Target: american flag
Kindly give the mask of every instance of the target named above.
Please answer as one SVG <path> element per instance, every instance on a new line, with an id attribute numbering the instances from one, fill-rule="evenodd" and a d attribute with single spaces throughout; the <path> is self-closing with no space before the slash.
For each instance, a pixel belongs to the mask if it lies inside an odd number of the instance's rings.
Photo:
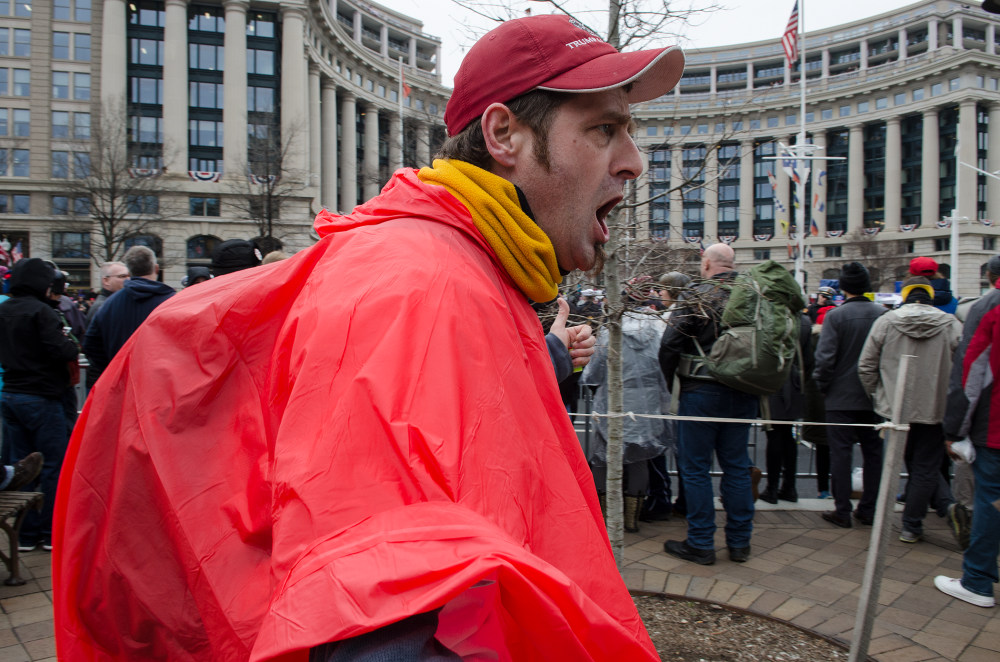
<path id="1" fill-rule="evenodd" d="M 798 23 L 799 19 L 798 4 L 798 0 L 796 0 L 794 7 L 781 40 L 785 53 L 790 65 L 793 65 L 798 56 L 797 41 Z"/>

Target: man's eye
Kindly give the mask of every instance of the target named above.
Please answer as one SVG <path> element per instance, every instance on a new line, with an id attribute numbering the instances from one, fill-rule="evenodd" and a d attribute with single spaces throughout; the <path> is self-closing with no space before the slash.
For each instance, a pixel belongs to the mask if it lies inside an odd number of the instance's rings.
<path id="1" fill-rule="evenodd" d="M 609 136 L 613 134 L 614 130 L 614 125 L 610 124 L 601 124 L 598 128 L 601 132 Z"/>

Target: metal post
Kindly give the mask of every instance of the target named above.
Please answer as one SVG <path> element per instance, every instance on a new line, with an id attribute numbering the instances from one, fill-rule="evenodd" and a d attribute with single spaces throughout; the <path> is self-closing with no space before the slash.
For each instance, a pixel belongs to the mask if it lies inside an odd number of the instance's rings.
<path id="1" fill-rule="evenodd" d="M 884 455 L 883 469 L 863 580 L 854 629 L 854 636 L 848 658 L 849 662 L 857 662 L 866 660 L 883 574 L 890 527 L 889 517 L 899 481 L 899 470 L 909 425 L 902 423 L 904 398 L 907 390 L 907 373 L 909 360 L 916 358 L 912 355 L 902 355 L 899 367 L 892 412 L 893 418 Z"/>

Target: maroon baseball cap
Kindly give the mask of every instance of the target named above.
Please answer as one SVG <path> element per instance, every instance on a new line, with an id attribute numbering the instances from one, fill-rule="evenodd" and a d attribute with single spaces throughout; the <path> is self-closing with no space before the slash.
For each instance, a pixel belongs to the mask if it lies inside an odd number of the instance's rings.
<path id="1" fill-rule="evenodd" d="M 933 276 L 938 269 L 938 265 L 934 259 L 927 257 L 918 257 L 911 260 L 909 268 L 910 273 L 914 276 L 924 276 L 926 277 Z"/>
<path id="2" fill-rule="evenodd" d="M 605 91 L 631 83 L 632 87 L 627 96 L 630 104 L 654 99 L 670 91 L 678 82 L 683 72 L 685 57 L 677 46 L 622 54 L 573 18 L 563 15 L 542 15 L 509 20 L 483 36 L 467 53 L 455 77 L 455 88 L 446 108 L 444 118 L 449 136 L 454 136 L 482 114 L 490 104 L 507 102 L 534 89 L 581 93 Z"/>

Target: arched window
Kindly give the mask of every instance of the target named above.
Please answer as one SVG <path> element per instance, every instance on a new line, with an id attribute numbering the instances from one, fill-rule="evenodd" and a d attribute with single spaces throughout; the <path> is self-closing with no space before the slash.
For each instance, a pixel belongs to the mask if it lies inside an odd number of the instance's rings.
<path id="1" fill-rule="evenodd" d="M 187 244 L 187 260 L 209 260 L 216 245 L 222 241 L 220 238 L 210 235 L 197 235 L 188 239 Z"/>
<path id="2" fill-rule="evenodd" d="M 136 235 L 125 239 L 123 246 L 126 251 L 134 246 L 145 246 L 149 248 L 153 251 L 157 258 L 162 258 L 163 254 L 163 244 L 162 239 L 154 235 Z"/>

